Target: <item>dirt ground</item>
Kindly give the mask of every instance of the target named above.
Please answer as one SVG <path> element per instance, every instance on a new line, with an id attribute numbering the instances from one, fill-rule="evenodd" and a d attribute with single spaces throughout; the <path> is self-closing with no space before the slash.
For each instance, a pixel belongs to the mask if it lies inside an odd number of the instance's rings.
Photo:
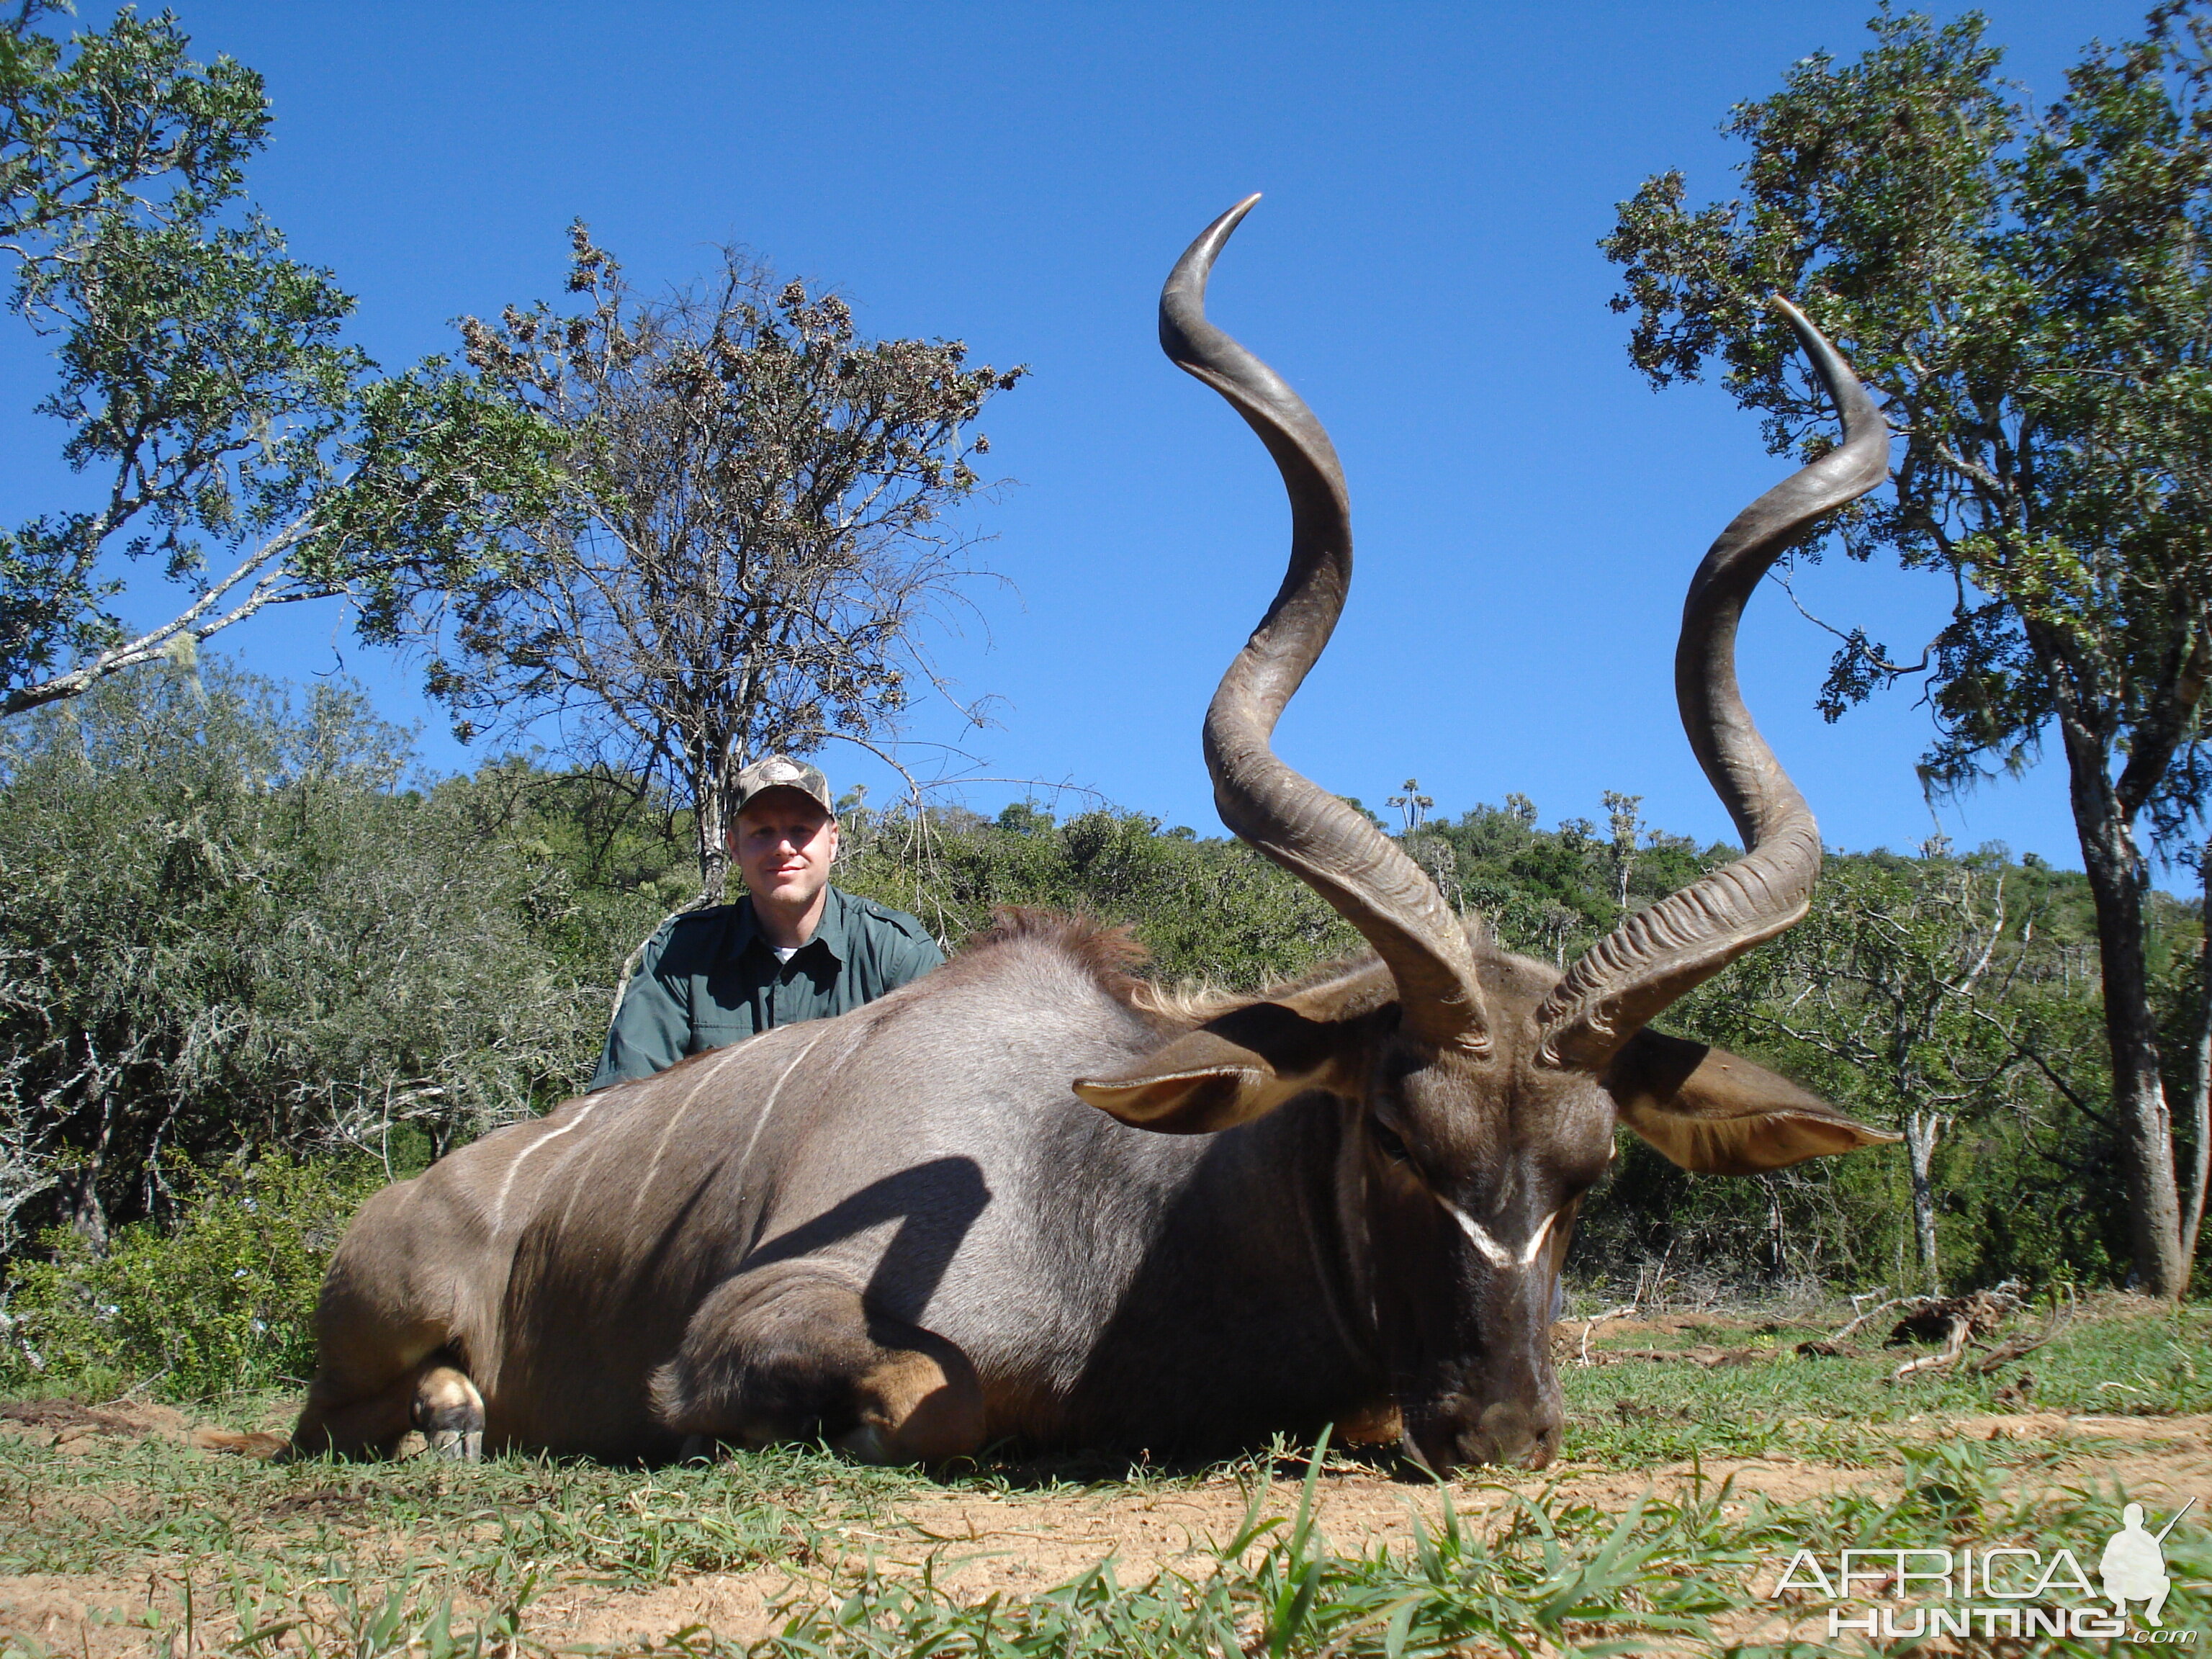
<path id="1" fill-rule="evenodd" d="M 1245 1518 L 1248 1492 L 1226 1475 L 1196 1485 L 1039 1492 L 927 1491 L 894 1502 L 872 1524 L 841 1528 L 832 1558 L 806 1567 L 687 1576 L 642 1590 L 563 1583 L 544 1588 L 532 1604 L 533 1631 L 559 1632 L 563 1644 L 612 1645 L 662 1639 L 689 1626 L 740 1642 L 770 1633 L 777 1604 L 793 1596 L 817 1601 L 867 1566 L 894 1574 L 932 1567 L 939 1583 L 964 1595 L 1034 1592 L 1066 1581 L 1109 1557 L 1122 1583 L 1139 1583 L 1159 1571 L 1200 1575 Z M 2039 1455 L 2021 1478 L 2038 1488 L 2118 1480 L 2158 1509 L 2170 1510 L 2193 1498 L 2212 1510 L 2212 1417 L 2087 1417 L 2042 1413 L 1899 1424 L 1898 1437 L 1945 1436 L 2028 1443 Z M 1623 1471 L 1562 1462 L 1540 1474 L 1457 1481 L 1450 1498 L 1462 1519 L 1481 1520 L 1528 1493 L 1620 1510 L 1647 1493 L 1665 1499 L 1733 1479 L 1735 1504 L 1758 1494 L 1792 1502 L 1849 1488 L 1887 1495 L 1898 1487 L 1897 1469 L 1841 1468 L 1771 1454 L 1760 1458 Z M 175 1613 L 174 1583 L 88 1577 L 0 1577 L 0 1636 L 27 1637 L 47 1650 L 104 1659 L 148 1652 L 147 1613 Z M 1325 1470 L 1319 1486 L 1318 1524 L 1331 1547 L 1346 1555 L 1405 1540 L 1415 1514 L 1433 1520 L 1443 1501 L 1436 1488 L 1346 1464 Z M 90 1407 L 50 1401 L 0 1407 L 0 1430 L 66 1450 L 100 1439 L 155 1437 L 205 1447 L 212 1437 L 179 1413 L 155 1404 Z M 1278 1481 L 1268 1499 L 1270 1514 L 1294 1513 L 1300 1495 L 1296 1483 Z"/>
<path id="2" fill-rule="evenodd" d="M 1161 1571 L 1200 1575 L 1212 1560 L 1212 1546 L 1233 1538 L 1246 1513 L 1247 1492 L 1225 1479 L 1195 1488 L 1148 1494 L 940 1496 L 895 1505 L 890 1523 L 848 1534 L 853 1559 L 914 1571 L 933 1555 L 937 1582 L 970 1594 L 1034 1592 L 1063 1583 L 1110 1555 L 1123 1582 L 1139 1582 Z M 2065 1458 L 2036 1478 L 2049 1486 L 2116 1479 L 2158 1509 L 2177 1507 L 2192 1496 L 2212 1506 L 2212 1416 L 2152 1419 L 2021 1415 L 1929 1425 L 1927 1431 L 2045 1443 L 2063 1457 L 2069 1441 L 2092 1439 L 2095 1455 Z M 788 1573 L 771 1571 L 702 1577 L 647 1591 L 542 1601 L 541 1613 L 559 1605 L 576 1642 L 620 1644 L 696 1624 L 741 1640 L 769 1633 L 772 1604 L 795 1587 Z M 1331 1546 L 1347 1555 L 1405 1540 L 1416 1512 L 1433 1522 L 1442 1504 L 1437 1489 L 1365 1472 L 1329 1470 L 1321 1481 L 1317 1523 Z M 1687 1463 L 1634 1473 L 1577 1471 L 1568 1462 L 1537 1475 L 1455 1483 L 1450 1499 L 1463 1521 L 1477 1521 L 1512 1504 L 1514 1494 L 1545 1492 L 1618 1511 L 1649 1492 L 1665 1498 L 1689 1493 L 1700 1472 Z M 1850 1487 L 1893 1494 L 1898 1485 L 1893 1471 L 1844 1468 L 1773 1457 L 1704 1464 L 1706 1491 L 1733 1477 L 1735 1493 L 1793 1501 Z M 1277 1482 L 1267 1512 L 1294 1514 L 1301 1494 L 1296 1483 Z M 2118 1458 L 2107 1455 L 2114 1440 L 2131 1448 Z"/>

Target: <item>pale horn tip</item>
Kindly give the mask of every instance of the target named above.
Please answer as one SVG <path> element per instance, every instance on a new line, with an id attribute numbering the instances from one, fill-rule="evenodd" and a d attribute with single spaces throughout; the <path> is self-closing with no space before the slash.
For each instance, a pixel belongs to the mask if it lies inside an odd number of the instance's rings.
<path id="1" fill-rule="evenodd" d="M 1791 300 L 1778 292 L 1767 295 L 1768 305 L 1782 314 L 1834 401 L 1844 431 L 1840 450 L 1855 453 L 1860 471 L 1867 474 L 1869 489 L 1887 476 L 1889 433 L 1881 411 L 1850 364 L 1826 336 Z"/>
<path id="2" fill-rule="evenodd" d="M 1205 324 L 1204 302 L 1207 279 L 1220 249 L 1262 196 L 1254 191 L 1218 216 L 1188 246 L 1178 260 L 1163 287 L 1160 301 L 1160 337 L 1163 348 L 1172 360 L 1188 368 L 1200 355 L 1188 336 Z"/>

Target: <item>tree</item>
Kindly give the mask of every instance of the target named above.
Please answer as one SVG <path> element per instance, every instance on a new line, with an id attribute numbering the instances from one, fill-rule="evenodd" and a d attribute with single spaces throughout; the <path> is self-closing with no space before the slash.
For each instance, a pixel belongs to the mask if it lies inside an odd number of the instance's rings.
<path id="1" fill-rule="evenodd" d="M 937 684 L 917 641 L 917 629 L 957 593 L 969 537 L 948 515 L 982 483 L 970 463 L 989 447 L 972 428 L 984 402 L 1026 372 L 966 367 L 961 343 L 860 337 L 847 305 L 729 252 L 710 286 L 656 301 L 642 299 L 577 224 L 569 289 L 585 299 L 577 314 L 508 308 L 497 325 L 466 319 L 462 332 L 480 392 L 558 431 L 568 492 L 542 513 L 515 513 L 510 563 L 456 591 L 421 590 L 407 626 L 432 643 L 428 688 L 455 712 L 457 732 L 525 723 L 554 710 L 579 719 L 595 749 L 640 777 L 666 776 L 695 813 L 704 897 L 719 902 L 726 878 L 724 831 L 735 774 L 763 753 L 812 750 L 833 735 L 871 747 L 895 728 L 916 683 Z"/>
<path id="2" fill-rule="evenodd" d="M 191 223 L 239 191 L 243 161 L 263 143 L 270 117 L 258 76 L 227 58 L 203 67 L 185 58 L 188 43 L 167 13 L 147 21 L 126 7 L 104 33 L 76 37 L 67 45 L 32 27 L 42 16 L 67 13 L 66 0 L 19 0 L 13 18 L 0 19 L 0 239 L 34 285 L 82 255 L 104 222 L 116 216 L 161 224 Z"/>
<path id="3" fill-rule="evenodd" d="M 2025 1057 L 2002 1012 L 2021 953 L 1996 954 L 2008 932 L 2003 878 L 1954 860 L 1931 860 L 1885 865 L 1856 860 L 1829 872 L 1808 920 L 1760 957 L 1763 991 L 1745 985 L 1744 1029 L 1827 1054 L 1854 1081 L 1852 1105 L 1903 1133 L 1911 1176 L 1917 1250 L 1929 1291 L 1942 1293 L 1933 1164 L 1937 1145 L 1954 1127 L 2001 1105 L 2008 1074 Z"/>
<path id="4" fill-rule="evenodd" d="M 1973 13 L 1941 27 L 1919 15 L 1875 16 L 1874 46 L 1853 64 L 1816 54 L 1794 66 L 1778 94 L 1736 106 L 1726 129 L 1747 145 L 1743 200 L 1691 210 L 1678 172 L 1651 178 L 1621 209 L 1605 251 L 1626 270 L 1615 309 L 1637 313 L 1630 354 L 1656 386 L 1697 374 L 1716 357 L 1737 401 L 1764 412 L 1774 449 L 1818 446 L 1820 396 L 1795 369 L 1766 295 L 1792 295 L 1887 398 L 1904 447 L 1889 495 L 1863 501 L 1838 532 L 1846 553 L 1863 560 L 1884 550 L 1954 584 L 1953 618 L 1917 663 L 1904 664 L 1859 629 L 1844 630 L 1821 703 L 1829 717 L 1903 676 L 1923 674 L 1939 731 L 1923 767 L 1933 788 L 1964 788 L 1994 766 L 2024 767 L 2054 730 L 2067 763 L 2072 810 L 2096 906 L 2105 1008 L 2136 1276 L 2153 1293 L 2177 1297 L 2187 1285 L 2172 1140 L 2146 952 L 2151 871 L 2137 832 L 2145 814 L 2167 836 L 2203 810 L 2208 778 L 2198 707 L 2212 669 L 2212 9 L 2180 0 L 2152 12 L 2143 41 L 2084 55 L 2057 103 L 2033 112 L 1997 78 L 2000 58 Z"/>
<path id="5" fill-rule="evenodd" d="M 1404 836 L 1410 838 L 1419 831 L 1429 811 L 1434 805 L 1433 798 L 1420 793 L 1417 778 L 1408 778 L 1403 787 L 1406 793 L 1388 798 L 1386 804 L 1400 809 L 1404 823 Z"/>
<path id="6" fill-rule="evenodd" d="M 263 145 L 270 117 L 258 76 L 225 59 L 206 69 L 190 62 L 173 19 L 121 13 L 106 32 L 59 41 L 32 27 L 53 6 L 27 0 L 0 27 L 0 243 L 16 260 L 12 307 L 33 329 L 58 337 L 59 380 L 37 409 L 69 427 L 64 459 L 98 480 L 92 506 L 45 514 L 0 537 L 0 714 L 15 714 L 82 692 L 105 677 L 162 656 L 190 663 L 201 641 L 270 605 L 343 592 L 389 607 L 395 584 L 453 580 L 481 548 L 489 489 L 526 499 L 550 483 L 542 431 L 520 410 L 471 398 L 471 384 L 434 360 L 390 379 L 337 336 L 353 306 L 327 272 L 289 259 L 276 230 L 239 202 L 243 161 Z M 118 557 L 159 557 L 164 575 L 192 595 L 171 620 L 135 633 L 117 614 Z"/>
<path id="7" fill-rule="evenodd" d="M 1613 791 L 1604 791 L 1601 798 L 1607 812 L 1614 871 L 1614 905 L 1624 917 L 1629 909 L 1629 887 L 1635 861 L 1638 836 L 1642 825 L 1638 811 L 1643 797 Z"/>

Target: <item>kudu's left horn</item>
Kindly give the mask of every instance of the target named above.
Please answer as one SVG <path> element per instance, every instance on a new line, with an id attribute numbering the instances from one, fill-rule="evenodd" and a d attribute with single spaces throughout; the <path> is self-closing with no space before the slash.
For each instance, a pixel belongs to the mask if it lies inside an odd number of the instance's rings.
<path id="1" fill-rule="evenodd" d="M 1342 609 L 1352 568 L 1348 500 L 1340 463 L 1327 433 L 1305 404 L 1272 369 L 1205 316 L 1206 282 L 1219 250 L 1259 198 L 1253 195 L 1224 213 L 1192 243 L 1168 277 L 1159 301 L 1162 347 L 1176 364 L 1222 393 L 1257 433 L 1278 465 L 1289 496 L 1294 527 L 1287 574 L 1267 613 L 1223 678 L 1205 719 L 1204 748 L 1221 819 L 1235 833 L 1310 885 L 1368 939 L 1391 970 L 1400 993 L 1403 1028 L 1428 1041 L 1483 1054 L 1491 1045 L 1483 1000 L 1467 934 L 1430 878 L 1365 817 L 1279 760 L 1269 740 L 1280 714 L 1325 647 Z"/>
<path id="2" fill-rule="evenodd" d="M 1792 927 L 1805 915 L 1822 854 L 1818 830 L 1806 803 L 1759 732 L 1741 698 L 1735 672 L 1735 633 L 1747 598 L 1781 551 L 1816 520 L 1877 486 L 1887 477 L 1889 434 L 1882 416 L 1842 356 L 1796 307 L 1778 295 L 1774 300 L 1811 361 L 1843 420 L 1844 441 L 1760 496 L 1722 532 L 1692 579 L 1684 611 L 1675 669 L 1678 704 L 1692 749 L 1744 840 L 1747 854 L 1632 916 L 1581 957 L 1534 1013 L 1540 1056 L 1551 1063 L 1595 1068 L 1674 1000 L 1756 945 Z"/>

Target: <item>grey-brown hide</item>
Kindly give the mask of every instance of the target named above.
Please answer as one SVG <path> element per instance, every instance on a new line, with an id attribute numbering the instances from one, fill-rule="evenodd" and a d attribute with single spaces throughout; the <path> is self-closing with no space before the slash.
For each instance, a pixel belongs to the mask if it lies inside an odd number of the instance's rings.
<path id="1" fill-rule="evenodd" d="M 1393 842 L 1272 753 L 1273 724 L 1328 639 L 1350 580 L 1349 509 L 1333 447 L 1296 393 L 1204 316 L 1206 277 L 1249 201 L 1216 221 L 1180 261 L 1162 296 L 1162 340 L 1174 359 L 1226 396 L 1267 444 L 1293 506 L 1290 574 L 1207 711 L 1205 750 L 1224 822 L 1317 890 L 1366 935 L 1376 955 L 1250 1000 L 1176 1001 L 1133 980 L 1127 939 L 1090 923 L 1016 913 L 939 973 L 844 1018 L 779 1030 L 497 1132 L 371 1200 L 338 1249 L 318 1313 L 321 1363 L 293 1442 L 301 1450 L 387 1451 L 413 1423 L 465 1455 L 479 1443 L 653 1458 L 696 1444 L 822 1435 L 872 1458 L 949 1456 L 1003 1437 L 1200 1452 L 1349 1420 L 1398 1420 L 1408 1449 L 1440 1468 L 1474 1460 L 1542 1465 L 1556 1450 L 1561 1414 L 1547 1336 L 1558 1275 L 1583 1194 L 1602 1173 L 1623 1123 L 1688 1169 L 1743 1174 L 1887 1139 L 1750 1063 L 1647 1029 L 1674 997 L 1802 916 L 1819 855 L 1818 831 L 1736 695 L 1732 639 L 1742 603 L 1780 545 L 1883 476 L 1887 434 L 1847 368 L 1800 316 L 1786 312 L 1844 416 L 1845 441 L 1738 516 L 1699 568 L 1686 607 L 1676 686 L 1692 747 L 1747 837 L 1747 856 L 1632 918 L 1564 974 L 1485 946 Z"/>

